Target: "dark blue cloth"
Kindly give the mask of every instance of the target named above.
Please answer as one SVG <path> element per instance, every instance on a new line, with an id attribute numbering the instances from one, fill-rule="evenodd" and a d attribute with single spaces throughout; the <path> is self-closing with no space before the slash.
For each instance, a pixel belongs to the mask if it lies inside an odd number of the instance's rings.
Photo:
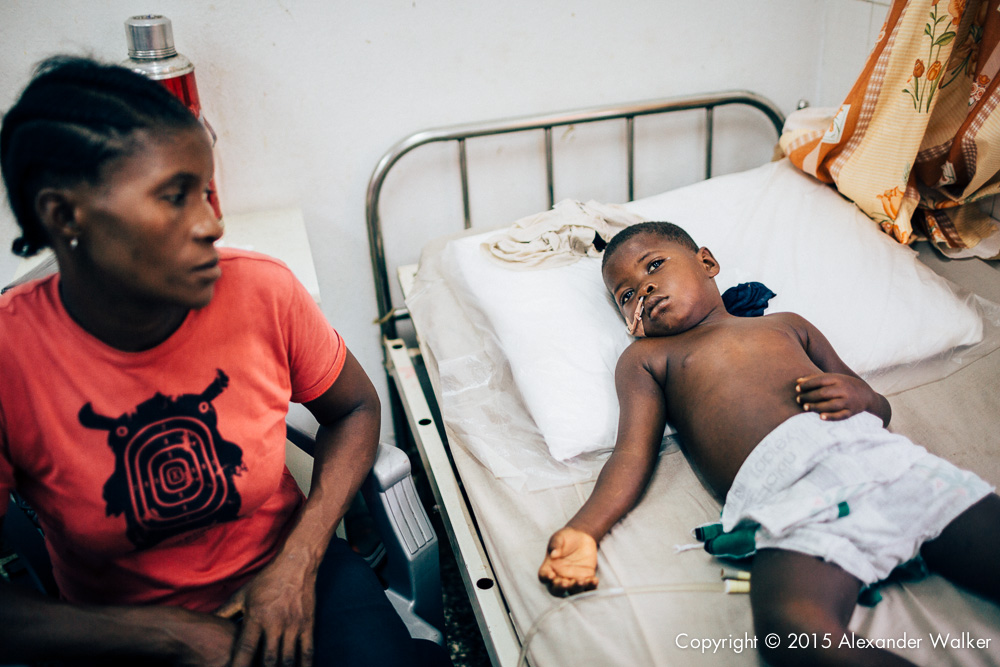
<path id="1" fill-rule="evenodd" d="M 722 298 L 726 309 L 730 314 L 741 317 L 752 317 L 761 316 L 768 305 L 768 301 L 777 295 L 761 283 L 757 282 L 750 282 L 739 284 L 730 288 L 723 293 Z"/>
<path id="2" fill-rule="evenodd" d="M 330 543 L 319 571 L 316 586 L 317 595 L 314 638 L 315 666 L 400 667 L 451 667 L 447 650 L 428 640 L 411 638 L 402 620 L 392 606 L 375 574 L 361 556 L 354 552 L 344 540 L 335 537 Z"/>

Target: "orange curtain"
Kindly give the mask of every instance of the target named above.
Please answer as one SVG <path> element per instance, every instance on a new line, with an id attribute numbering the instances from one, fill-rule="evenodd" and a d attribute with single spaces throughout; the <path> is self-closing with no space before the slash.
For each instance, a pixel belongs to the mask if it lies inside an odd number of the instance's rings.
<path id="1" fill-rule="evenodd" d="M 1000 257 L 1000 226 L 990 215 L 993 196 L 1000 192 L 1000 112 L 994 113 L 1000 100 L 997 78 L 1000 67 L 1000 0 L 894 0 L 884 26 L 859 78 L 827 128 L 794 130 L 782 136 L 782 146 L 793 163 L 823 181 L 831 183 L 899 242 L 910 243 L 919 232 L 930 238 L 943 253 L 955 257 Z"/>

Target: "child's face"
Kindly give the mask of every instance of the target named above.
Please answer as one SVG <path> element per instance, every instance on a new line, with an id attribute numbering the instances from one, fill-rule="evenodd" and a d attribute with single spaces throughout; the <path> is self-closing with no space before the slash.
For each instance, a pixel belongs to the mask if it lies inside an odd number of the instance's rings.
<path id="1" fill-rule="evenodd" d="M 652 234 L 640 234 L 623 244 L 605 266 L 603 273 L 604 280 L 626 322 L 631 326 L 636 313 L 641 309 L 639 335 L 652 336 L 673 335 L 688 330 L 703 320 L 722 301 L 712 279 L 720 269 L 714 258 L 705 247 L 694 253 L 687 247 Z"/>
<path id="2" fill-rule="evenodd" d="M 196 308 L 208 305 L 221 272 L 214 244 L 222 234 L 222 228 L 206 198 L 206 191 L 213 174 L 213 156 L 208 136 L 200 127 L 157 135 L 141 134 L 133 151 L 106 166 L 100 184 L 79 186 L 74 213 L 83 241 L 74 253 L 87 253 L 81 264 L 86 278 L 128 299 Z"/>

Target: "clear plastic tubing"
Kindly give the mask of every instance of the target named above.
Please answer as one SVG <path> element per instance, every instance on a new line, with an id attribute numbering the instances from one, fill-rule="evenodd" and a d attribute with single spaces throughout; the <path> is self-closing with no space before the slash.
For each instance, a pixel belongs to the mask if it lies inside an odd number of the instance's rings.
<path id="1" fill-rule="evenodd" d="M 620 588 L 613 588 L 590 591 L 570 596 L 564 599 L 538 616 L 529 629 L 524 638 L 517 662 L 517 667 L 526 667 L 528 652 L 532 641 L 546 621 L 551 616 L 558 613 L 569 606 L 574 606 L 595 599 L 608 599 L 657 593 L 681 593 L 688 592 L 721 594 L 727 592 L 724 583 L 708 582 L 702 583 L 693 582 L 689 583 L 665 584 Z"/>

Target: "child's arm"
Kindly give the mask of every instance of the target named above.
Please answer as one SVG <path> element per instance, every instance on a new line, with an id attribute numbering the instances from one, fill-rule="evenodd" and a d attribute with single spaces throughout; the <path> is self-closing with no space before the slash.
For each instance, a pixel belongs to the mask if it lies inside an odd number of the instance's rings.
<path id="1" fill-rule="evenodd" d="M 591 496 L 564 528 L 554 534 L 549 542 L 545 559 L 539 571 L 538 577 L 554 595 L 571 594 L 596 587 L 597 544 L 610 528 L 636 504 L 649 481 L 657 458 L 665 425 L 666 413 L 663 389 L 652 373 L 641 351 L 649 347 L 641 342 L 629 347 L 619 360 L 616 370 L 616 385 L 620 407 L 618 434 L 614 451 L 602 469 Z"/>
<path id="2" fill-rule="evenodd" d="M 796 382 L 797 401 L 805 410 L 819 413 L 821 418 L 827 420 L 841 420 L 864 411 L 869 412 L 881 418 L 884 425 L 888 425 L 891 418 L 891 408 L 886 398 L 875 391 L 840 358 L 824 335 L 813 325 L 799 316 L 793 316 L 807 355 L 824 373 L 800 378 Z"/>

